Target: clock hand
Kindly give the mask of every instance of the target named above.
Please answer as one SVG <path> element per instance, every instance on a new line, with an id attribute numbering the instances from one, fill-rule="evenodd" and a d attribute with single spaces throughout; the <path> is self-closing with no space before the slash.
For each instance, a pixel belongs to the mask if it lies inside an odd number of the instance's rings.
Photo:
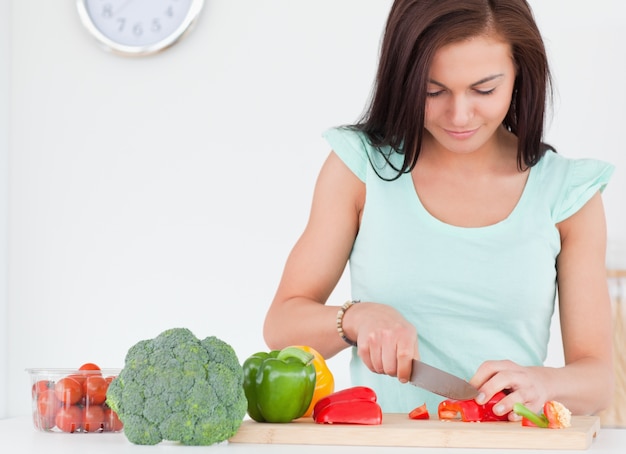
<path id="1" fill-rule="evenodd" d="M 113 16 L 116 16 L 123 10 L 131 3 L 135 0 L 126 0 L 113 14 Z"/>

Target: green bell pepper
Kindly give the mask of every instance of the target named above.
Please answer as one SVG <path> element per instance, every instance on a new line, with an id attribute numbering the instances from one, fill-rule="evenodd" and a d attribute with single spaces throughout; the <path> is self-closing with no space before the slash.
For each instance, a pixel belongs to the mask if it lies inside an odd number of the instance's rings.
<path id="1" fill-rule="evenodd" d="M 284 423 L 302 417 L 307 410 L 311 402 L 315 388 L 316 380 L 316 370 L 313 363 L 314 355 L 296 347 L 288 347 L 284 349 L 257 353 L 251 356 L 243 363 L 244 381 L 243 385 L 248 404 L 247 414 L 256 422 Z"/>

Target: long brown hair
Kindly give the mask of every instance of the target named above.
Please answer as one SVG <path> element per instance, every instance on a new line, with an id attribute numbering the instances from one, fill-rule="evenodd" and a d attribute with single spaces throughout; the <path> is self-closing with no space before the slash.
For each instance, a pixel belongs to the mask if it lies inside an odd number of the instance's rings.
<path id="1" fill-rule="evenodd" d="M 392 5 L 385 29 L 377 74 L 371 101 L 361 120 L 354 127 L 365 132 L 373 146 L 379 149 L 386 147 L 404 155 L 403 165 L 397 169 L 397 177 L 413 169 L 420 153 L 424 123 L 427 87 L 430 66 L 436 51 L 446 45 L 488 33 L 495 33 L 510 44 L 517 71 L 510 108 L 503 122 L 504 126 L 518 137 L 517 161 L 520 169 L 535 165 L 550 147 L 542 142 L 547 97 L 551 94 L 550 73 L 544 44 L 529 5 L 525 0 L 396 0 Z M 387 154 L 381 152 L 390 165 Z"/>

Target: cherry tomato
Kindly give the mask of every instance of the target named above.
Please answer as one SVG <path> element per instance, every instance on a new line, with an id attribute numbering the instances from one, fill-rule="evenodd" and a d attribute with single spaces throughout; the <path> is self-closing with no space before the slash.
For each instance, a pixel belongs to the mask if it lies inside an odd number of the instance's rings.
<path id="1" fill-rule="evenodd" d="M 66 407 L 77 403 L 83 398 L 83 385 L 72 376 L 61 378 L 55 385 L 55 393 L 58 400 L 62 402 Z"/>
<path id="2" fill-rule="evenodd" d="M 48 430 L 54 427 L 56 415 L 61 405 L 61 404 L 56 397 L 54 389 L 51 388 L 41 392 L 37 396 L 37 410 L 34 415 L 36 428 L 37 427 L 43 430 Z"/>
<path id="3" fill-rule="evenodd" d="M 87 376 L 87 374 L 79 373 L 75 374 L 71 374 L 66 377 L 71 378 L 76 381 L 82 386 Z"/>
<path id="4" fill-rule="evenodd" d="M 106 399 L 106 392 L 108 388 L 108 382 L 101 376 L 97 375 L 87 377 L 84 383 L 83 388 L 84 394 L 86 398 L 86 404 L 91 406 L 96 405 L 100 405 L 104 403 Z"/>
<path id="5" fill-rule="evenodd" d="M 54 382 L 49 380 L 38 380 L 32 387 L 32 397 L 36 399 L 37 395 L 51 388 L 54 388 Z"/>
<path id="6" fill-rule="evenodd" d="M 51 388 L 38 394 L 37 399 L 37 409 L 40 415 L 49 417 L 51 415 L 53 420 L 57 411 L 62 405 L 56 396 L 55 390 Z"/>
<path id="7" fill-rule="evenodd" d="M 92 363 L 84 363 L 79 369 L 78 374 L 73 374 L 68 376 L 78 381 L 83 386 L 87 377 L 94 376 L 101 376 L 101 369 L 96 364 Z"/>
<path id="8" fill-rule="evenodd" d="M 82 428 L 87 432 L 99 432 L 103 431 L 104 427 L 105 414 L 102 406 L 88 405 L 83 410 Z"/>
<path id="9" fill-rule="evenodd" d="M 81 371 L 101 371 L 101 368 L 97 365 L 93 363 L 86 363 L 79 367 L 80 372 Z"/>
<path id="10" fill-rule="evenodd" d="M 41 417 L 37 411 L 34 411 L 32 415 L 33 419 L 33 423 L 34 425 L 37 429 L 47 431 L 51 429 L 55 426 L 55 422 L 53 418 L 50 422 L 50 420 Z"/>
<path id="11" fill-rule="evenodd" d="M 72 406 L 62 407 L 58 412 L 55 419 L 56 426 L 62 431 L 72 433 L 80 430 L 82 427 L 83 410 L 79 406 L 71 405 Z"/>
<path id="12" fill-rule="evenodd" d="M 109 408 L 105 406 L 104 411 L 104 431 L 111 432 L 117 432 L 123 430 L 123 424 L 115 412 Z"/>

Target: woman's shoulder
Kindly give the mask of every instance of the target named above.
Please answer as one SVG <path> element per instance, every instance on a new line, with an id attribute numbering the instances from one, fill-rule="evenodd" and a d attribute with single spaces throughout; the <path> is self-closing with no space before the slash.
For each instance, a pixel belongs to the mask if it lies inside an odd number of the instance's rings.
<path id="1" fill-rule="evenodd" d="M 345 126 L 329 128 L 322 134 L 325 140 L 328 142 L 332 149 L 339 157 L 361 181 L 365 182 L 367 174 L 368 156 L 372 147 L 369 142 L 365 133 L 354 127 Z"/>
<path id="2" fill-rule="evenodd" d="M 539 161 L 537 165 L 543 167 L 552 172 L 559 170 L 563 172 L 570 172 L 573 170 L 580 174 L 595 174 L 596 170 L 601 169 L 613 168 L 613 165 L 605 161 L 592 158 L 575 158 L 569 157 L 552 150 L 548 150 L 545 154 Z"/>
<path id="3" fill-rule="evenodd" d="M 389 146 L 379 146 L 373 145 L 371 140 L 367 133 L 356 126 L 341 126 L 328 129 L 322 135 L 331 146 L 333 150 L 361 181 L 366 182 L 368 174 L 372 173 L 377 176 L 393 179 L 397 174 L 397 170 L 401 165 L 405 155 L 395 151 Z"/>
<path id="4" fill-rule="evenodd" d="M 536 165 L 532 171 L 538 172 L 537 178 L 540 189 L 545 196 L 552 194 L 554 198 L 554 214 L 555 222 L 560 222 L 573 214 L 581 208 L 596 192 L 604 190 L 608 183 L 614 170 L 614 165 L 601 160 L 588 158 L 570 158 L 549 150 Z"/>

